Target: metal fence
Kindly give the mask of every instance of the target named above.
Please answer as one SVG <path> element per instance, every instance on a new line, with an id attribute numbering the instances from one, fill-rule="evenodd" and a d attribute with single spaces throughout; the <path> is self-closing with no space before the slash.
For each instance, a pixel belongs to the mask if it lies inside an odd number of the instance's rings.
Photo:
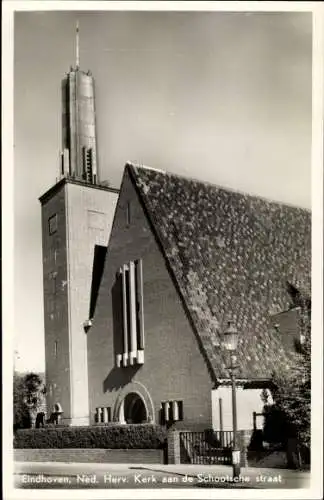
<path id="1" fill-rule="evenodd" d="M 209 431 L 200 432 L 194 431 L 180 431 L 180 457 L 181 463 L 202 464 L 204 465 L 209 464 L 232 464 L 233 431 Z"/>

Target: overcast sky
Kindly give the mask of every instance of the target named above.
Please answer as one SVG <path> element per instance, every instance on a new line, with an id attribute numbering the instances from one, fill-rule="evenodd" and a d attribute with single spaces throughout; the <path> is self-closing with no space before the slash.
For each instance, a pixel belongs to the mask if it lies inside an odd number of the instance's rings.
<path id="1" fill-rule="evenodd" d="M 44 346 L 41 236 L 41 208 L 37 198 L 54 184 L 58 175 L 61 131 L 60 81 L 75 59 L 75 26 L 78 18 L 80 26 L 80 65 L 83 70 L 91 69 L 96 83 L 96 96 L 99 166 L 101 178 L 109 180 L 114 187 L 118 187 L 126 160 L 138 161 L 147 165 L 308 208 L 311 203 L 311 104 L 312 22 L 310 13 L 132 12 L 53 12 L 20 12 L 15 15 L 14 93 L 15 191 L 15 304 L 15 346 L 19 353 L 18 369 L 44 370 Z"/>

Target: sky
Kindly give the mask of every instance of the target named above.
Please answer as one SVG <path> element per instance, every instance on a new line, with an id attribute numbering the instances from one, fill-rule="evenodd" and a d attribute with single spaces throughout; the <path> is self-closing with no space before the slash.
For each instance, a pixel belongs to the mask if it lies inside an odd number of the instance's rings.
<path id="1" fill-rule="evenodd" d="M 38 198 L 55 183 L 59 173 L 59 157 L 61 146 L 61 80 L 75 61 L 75 27 L 78 19 L 80 28 L 80 67 L 85 70 L 90 69 L 95 79 L 99 168 L 101 180 L 107 179 L 113 187 L 119 187 L 124 165 L 128 160 L 306 208 L 311 208 L 312 69 L 312 21 L 310 13 L 276 12 L 139 12 L 57 11 L 15 12 L 14 42 L 14 346 L 17 351 L 15 365 L 18 370 L 45 371 L 44 345 L 41 231 L 41 209 Z"/>

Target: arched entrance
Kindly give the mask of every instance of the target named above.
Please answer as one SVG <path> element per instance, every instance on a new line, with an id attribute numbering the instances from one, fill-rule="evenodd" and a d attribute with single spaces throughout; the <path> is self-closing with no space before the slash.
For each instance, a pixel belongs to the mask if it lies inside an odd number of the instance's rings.
<path id="1" fill-rule="evenodd" d="M 132 392 L 127 394 L 122 403 L 120 409 L 120 421 L 130 424 L 138 424 L 142 423 L 147 422 L 148 416 L 147 409 L 143 400 L 141 396 L 138 393 Z"/>

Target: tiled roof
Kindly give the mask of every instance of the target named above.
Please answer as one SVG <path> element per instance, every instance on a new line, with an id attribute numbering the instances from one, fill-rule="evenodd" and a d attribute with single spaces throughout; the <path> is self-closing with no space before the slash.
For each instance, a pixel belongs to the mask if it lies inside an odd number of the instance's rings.
<path id="1" fill-rule="evenodd" d="M 127 165 L 129 171 L 154 229 L 202 346 L 203 350 L 216 379 L 228 378 L 228 359 L 221 342 L 221 333 L 226 325 L 228 319 L 232 319 L 240 333 L 238 356 L 238 377 L 244 379 L 268 379 L 276 365 L 286 366 L 293 362 L 293 354 L 288 352 L 280 338 L 280 333 L 270 328 L 269 316 L 288 309 L 292 304 L 286 282 L 310 297 L 311 241 L 311 215 L 307 210 L 273 202 L 176 175 L 133 165 Z"/>

